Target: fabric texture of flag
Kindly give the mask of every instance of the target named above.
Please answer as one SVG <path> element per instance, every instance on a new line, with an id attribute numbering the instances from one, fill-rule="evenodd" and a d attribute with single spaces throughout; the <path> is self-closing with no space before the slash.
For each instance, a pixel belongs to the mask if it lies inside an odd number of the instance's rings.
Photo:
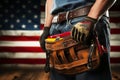
<path id="1" fill-rule="evenodd" d="M 39 37 L 42 31 L 41 29 L 40 31 L 40 0 L 1 0 L 0 5 L 0 63 L 44 63 L 45 61 L 45 54 L 41 54 L 44 53 L 40 47 L 39 42 Z"/>

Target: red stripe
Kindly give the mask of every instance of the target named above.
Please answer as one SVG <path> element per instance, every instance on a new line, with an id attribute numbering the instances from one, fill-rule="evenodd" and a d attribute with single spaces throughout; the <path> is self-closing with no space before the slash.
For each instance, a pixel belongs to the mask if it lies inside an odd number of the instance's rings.
<path id="1" fill-rule="evenodd" d="M 110 62 L 113 63 L 120 63 L 120 57 L 116 58 L 110 58 Z"/>
<path id="2" fill-rule="evenodd" d="M 42 6 L 40 6 L 40 11 L 45 11 L 45 6 L 40 5 Z"/>
<path id="3" fill-rule="evenodd" d="M 0 47 L 0 52 L 45 52 L 39 47 Z M 120 46 L 111 46 L 111 51 L 114 52 L 120 52 Z"/>
<path id="4" fill-rule="evenodd" d="M 26 59 L 22 59 L 16 58 L 18 59 L 14 58 L 15 59 L 11 58 L 13 59 L 9 58 L 0 58 L 0 64 L 45 64 L 46 60 L 47 59 L 33 59 L 35 58 L 31 59 L 33 58 L 29 59 L 25 58 Z M 110 62 L 113 63 L 120 63 L 120 58 L 110 58 Z"/>
<path id="5" fill-rule="evenodd" d="M 0 41 L 39 41 L 39 36 L 0 36 Z"/>
<path id="6" fill-rule="evenodd" d="M 118 17 L 110 17 L 110 22 L 115 23 L 120 23 L 120 16 Z"/>
<path id="7" fill-rule="evenodd" d="M 7 58 L 0 58 L 0 64 L 17 64 L 15 63 L 20 64 L 45 64 L 46 60 L 47 59 L 30 59 L 24 58 L 26 59 L 22 59 L 16 58 L 18 59 L 14 58 L 15 59 L 11 58 L 13 59 Z"/>
<path id="8" fill-rule="evenodd" d="M 110 11 L 119 11 L 120 9 L 119 5 L 120 7 L 120 5 L 114 4 L 110 9 Z"/>
<path id="9" fill-rule="evenodd" d="M 0 47 L 0 52 L 43 52 L 43 50 L 39 47 Z"/>
<path id="10" fill-rule="evenodd" d="M 111 29 L 111 34 L 120 34 L 120 28 L 116 29 L 117 28 L 112 29 L 114 28 Z"/>
<path id="11" fill-rule="evenodd" d="M 111 46 L 111 51 L 114 52 L 120 52 L 120 46 Z"/>
<path id="12" fill-rule="evenodd" d="M 44 28 L 44 24 L 40 24 L 40 29 L 43 29 Z"/>

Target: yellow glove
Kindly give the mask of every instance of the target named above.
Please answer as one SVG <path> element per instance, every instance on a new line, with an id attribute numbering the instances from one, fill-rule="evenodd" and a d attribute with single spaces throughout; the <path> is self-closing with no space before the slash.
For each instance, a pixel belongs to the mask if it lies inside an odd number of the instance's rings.
<path id="1" fill-rule="evenodd" d="M 82 43 L 87 40 L 88 37 L 91 31 L 94 27 L 94 26 L 97 21 L 96 19 L 93 19 L 89 17 L 85 17 L 81 22 L 76 23 L 73 27 L 71 31 L 71 35 L 73 39 L 77 41 Z"/>

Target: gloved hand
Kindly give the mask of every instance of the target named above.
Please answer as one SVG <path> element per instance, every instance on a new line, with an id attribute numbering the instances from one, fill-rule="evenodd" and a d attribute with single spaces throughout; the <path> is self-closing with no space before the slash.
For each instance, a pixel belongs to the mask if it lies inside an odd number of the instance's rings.
<path id="1" fill-rule="evenodd" d="M 97 20 L 89 17 L 85 17 L 81 22 L 76 23 L 73 27 L 71 31 L 71 35 L 73 39 L 77 41 L 82 43 L 86 41 L 87 41 L 87 40 L 89 37 L 93 29 L 95 24 L 97 21 Z"/>
<path id="2" fill-rule="evenodd" d="M 41 48 L 45 51 L 46 50 L 45 47 L 45 39 L 50 35 L 49 30 L 50 32 L 50 27 L 44 27 L 43 33 L 42 34 L 40 38 L 40 42 Z"/>

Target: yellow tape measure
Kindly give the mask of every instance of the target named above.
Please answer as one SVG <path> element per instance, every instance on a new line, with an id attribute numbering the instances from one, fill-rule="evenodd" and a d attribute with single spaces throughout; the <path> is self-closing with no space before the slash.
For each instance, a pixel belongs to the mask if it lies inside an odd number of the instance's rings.
<path id="1" fill-rule="evenodd" d="M 45 41 L 49 43 L 51 43 L 64 39 L 62 38 L 47 38 Z"/>

